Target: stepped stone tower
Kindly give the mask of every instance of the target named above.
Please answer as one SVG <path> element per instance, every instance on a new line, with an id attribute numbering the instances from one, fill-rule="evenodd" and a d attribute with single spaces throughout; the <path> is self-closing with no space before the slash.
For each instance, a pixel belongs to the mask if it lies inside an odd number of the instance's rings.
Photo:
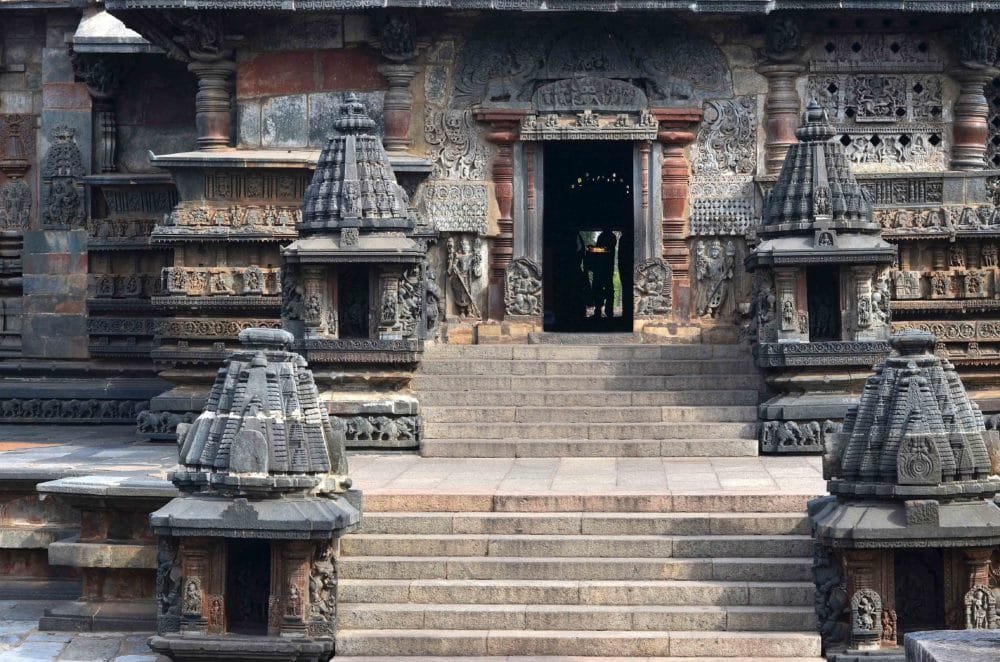
<path id="1" fill-rule="evenodd" d="M 748 271 L 755 272 L 756 354 L 758 365 L 769 372 L 769 382 L 782 393 L 764 405 L 765 421 L 760 435 L 763 452 L 822 452 L 824 436 L 835 430 L 834 422 L 820 423 L 809 418 L 841 419 L 852 397 L 849 366 L 869 366 L 886 353 L 890 324 L 888 268 L 897 255 L 893 246 L 881 239 L 868 194 L 852 175 L 843 143 L 833 140 L 836 131 L 815 99 L 809 103 L 796 134 L 799 142 L 790 147 L 777 181 L 765 199 L 759 244 L 745 262 Z M 811 400 L 799 401 L 802 390 L 811 391 Z"/>
<path id="2" fill-rule="evenodd" d="M 426 243 L 414 237 L 415 220 L 410 216 L 407 194 L 397 182 L 381 140 L 374 132 L 375 124 L 356 95 L 346 97 L 333 127 L 337 130 L 324 147 L 311 183 L 306 190 L 298 239 L 283 250 L 285 267 L 282 324 L 297 337 L 297 345 L 312 364 L 332 367 L 336 374 L 320 388 L 337 428 L 343 430 L 350 448 L 415 448 L 420 441 L 420 423 L 417 400 L 405 392 L 414 366 L 419 359 L 427 329 L 437 325 L 437 304 L 425 306 L 428 288 L 424 264 Z"/>
<path id="3" fill-rule="evenodd" d="M 233 354 L 219 371 L 206 409 L 192 425 L 179 427 L 180 461 L 170 478 L 184 494 L 150 515 L 153 531 L 161 537 L 157 587 L 159 635 L 151 638 L 150 647 L 174 660 L 218 660 L 236 656 L 246 660 L 324 660 L 332 656 L 336 620 L 336 549 L 338 537 L 359 522 L 359 492 L 347 497 L 349 484 L 343 433 L 335 431 L 319 401 L 314 379 L 303 357 L 288 351 L 294 337 L 284 330 L 246 329 L 239 336 L 245 348 Z"/>
<path id="4" fill-rule="evenodd" d="M 1000 558 L 1000 509 L 994 499 L 1000 488 L 1000 480 L 992 473 L 982 416 L 977 405 L 971 402 L 952 364 L 932 354 L 936 338 L 930 333 L 910 330 L 891 338 L 892 353 L 867 381 L 859 403 L 849 410 L 842 433 L 832 439 L 824 470 L 831 496 L 812 501 L 809 509 L 818 549 L 814 573 L 819 591 L 817 602 L 821 628 L 829 652 L 843 646 L 870 651 L 890 650 L 886 655 L 902 655 L 897 647 L 905 633 L 918 630 L 997 627 L 996 602 L 990 587 L 991 568 Z M 858 653 L 850 651 L 832 659 L 853 660 Z"/>

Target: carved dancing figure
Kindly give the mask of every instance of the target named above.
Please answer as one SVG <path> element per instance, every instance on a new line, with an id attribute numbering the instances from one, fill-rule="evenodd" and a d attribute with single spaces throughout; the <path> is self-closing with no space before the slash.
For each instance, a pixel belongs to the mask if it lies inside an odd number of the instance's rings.
<path id="1" fill-rule="evenodd" d="M 473 282 L 482 276 L 483 272 L 478 239 L 474 248 L 468 237 L 463 237 L 457 244 L 454 237 L 450 237 L 447 244 L 448 266 L 447 274 L 456 309 L 459 315 L 463 317 L 480 317 L 480 312 L 473 293 Z"/>
<path id="2" fill-rule="evenodd" d="M 727 299 L 735 264 L 735 244 L 731 241 L 727 242 L 724 256 L 721 242 L 717 239 L 711 242 L 706 249 L 705 242 L 700 242 L 697 249 L 696 266 L 697 279 L 700 285 L 696 311 L 699 316 L 710 315 L 714 318 Z"/>

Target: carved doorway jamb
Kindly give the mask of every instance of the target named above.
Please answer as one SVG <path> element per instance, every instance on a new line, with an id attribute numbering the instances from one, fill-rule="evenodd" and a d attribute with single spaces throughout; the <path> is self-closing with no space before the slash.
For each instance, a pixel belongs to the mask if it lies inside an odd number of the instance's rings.
<path id="1" fill-rule="evenodd" d="M 489 252 L 489 283 L 488 318 L 500 320 L 504 315 L 504 284 L 505 272 L 513 257 L 514 225 L 512 214 L 514 195 L 514 143 L 519 139 L 519 128 L 521 120 L 529 111 L 520 109 L 475 109 L 474 114 L 476 119 L 490 126 L 485 138 L 498 147 L 493 163 L 492 179 L 494 186 L 494 194 L 499 208 L 498 231 Z"/>
<path id="2" fill-rule="evenodd" d="M 687 211 L 691 172 L 691 165 L 684 150 L 696 139 L 697 127 L 703 116 L 701 108 L 661 108 L 650 110 L 659 123 L 658 140 L 662 145 L 663 158 L 661 171 L 662 223 L 662 256 L 673 269 L 674 310 L 686 316 L 690 308 L 690 253 L 687 245 L 688 229 L 688 216 Z"/>

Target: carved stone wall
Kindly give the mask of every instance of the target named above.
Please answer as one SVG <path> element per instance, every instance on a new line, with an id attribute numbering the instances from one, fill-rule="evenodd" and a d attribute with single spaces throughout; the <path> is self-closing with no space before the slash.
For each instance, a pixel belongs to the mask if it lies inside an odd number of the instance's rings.
<path id="1" fill-rule="evenodd" d="M 832 30 L 816 36 L 808 57 L 808 72 L 805 93 L 807 99 L 816 98 L 827 112 L 856 172 L 904 170 L 914 171 L 945 170 L 948 166 L 950 127 L 953 87 L 943 72 L 949 61 L 949 54 L 937 35 L 922 25 L 907 31 L 891 26 L 884 30 L 862 32 L 848 29 Z"/>

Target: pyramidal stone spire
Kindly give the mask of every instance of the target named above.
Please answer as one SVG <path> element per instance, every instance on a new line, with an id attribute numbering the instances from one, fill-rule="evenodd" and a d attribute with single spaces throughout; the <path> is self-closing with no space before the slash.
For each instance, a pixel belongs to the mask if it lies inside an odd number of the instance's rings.
<path id="1" fill-rule="evenodd" d="M 799 142 L 790 147 L 775 185 L 765 200 L 761 230 L 762 234 L 790 231 L 811 231 L 815 221 L 832 221 L 834 228 L 878 232 L 879 228 L 873 219 L 872 205 L 866 193 L 852 175 L 843 145 L 834 139 L 835 131 L 826 114 L 814 98 L 808 104 L 803 117 L 803 123 L 796 131 Z"/>
<path id="2" fill-rule="evenodd" d="M 410 229 L 413 223 L 408 214 L 408 198 L 402 187 L 398 184 L 380 137 L 374 133 L 375 123 L 356 94 L 347 94 L 334 123 L 338 133 L 331 136 L 321 153 L 313 178 L 305 193 L 302 219 L 298 229 L 305 233 L 345 228 L 357 228 Z"/>
<path id="3" fill-rule="evenodd" d="M 985 441 L 983 417 L 977 405 L 971 402 L 953 365 L 933 354 L 935 337 L 926 331 L 910 330 L 894 336 L 890 341 L 893 352 L 867 381 L 858 405 L 849 412 L 840 439 L 843 446 L 829 483 L 830 493 L 844 497 L 849 496 L 900 499 L 990 498 L 1000 490 L 1000 479 L 990 478 L 991 464 Z"/>
<path id="4" fill-rule="evenodd" d="M 240 332 L 243 349 L 234 353 L 219 370 L 204 412 L 189 428 L 179 430 L 180 466 L 170 477 L 181 490 L 217 492 L 229 496 L 265 496 L 291 493 L 342 492 L 349 487 L 343 430 L 335 431 L 320 401 L 316 385 L 304 358 L 289 350 L 294 336 L 284 330 L 252 328 Z"/>

